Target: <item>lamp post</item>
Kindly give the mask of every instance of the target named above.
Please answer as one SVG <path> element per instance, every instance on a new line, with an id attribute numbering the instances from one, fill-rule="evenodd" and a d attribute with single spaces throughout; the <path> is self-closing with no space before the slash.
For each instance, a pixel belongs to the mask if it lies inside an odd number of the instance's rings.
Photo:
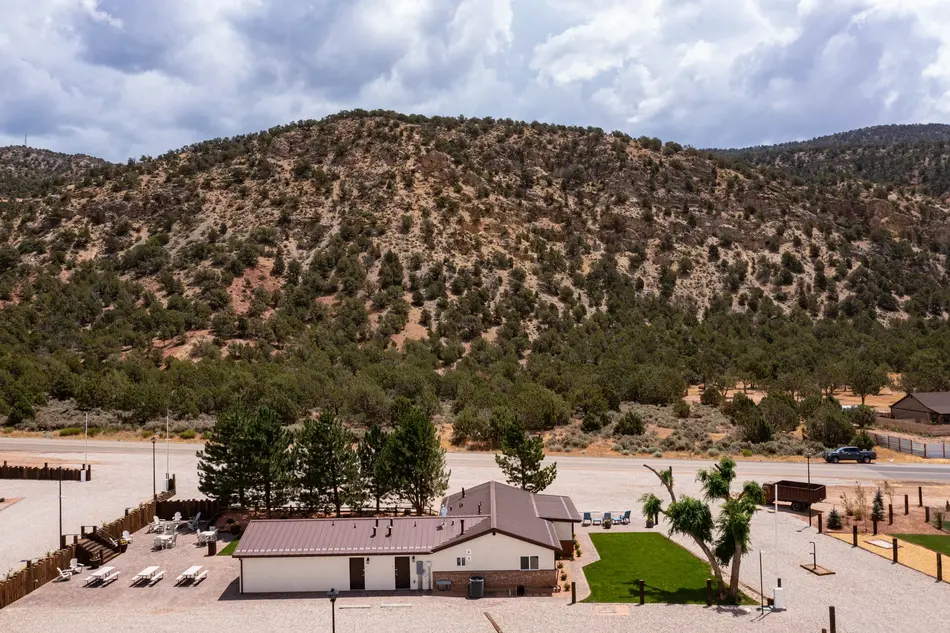
<path id="1" fill-rule="evenodd" d="M 331 604 L 331 633 L 335 633 L 335 602 L 338 596 L 338 592 L 335 588 L 331 588 L 327 595 L 330 600 Z"/>
<path id="2" fill-rule="evenodd" d="M 59 505 L 59 548 L 63 548 L 65 544 L 63 535 L 62 508 L 62 466 L 60 466 L 58 470 L 59 475 L 58 480 L 59 493 L 58 497 Z"/>
<path id="3" fill-rule="evenodd" d="M 151 439 L 153 450 L 153 500 L 157 499 L 156 484 L 156 455 L 155 451 L 156 445 L 156 438 L 154 435 Z"/>
<path id="4" fill-rule="evenodd" d="M 807 467 L 807 482 L 810 486 L 811 481 L 810 480 L 810 456 L 811 458 L 810 452 L 809 452 L 805 454 Z"/>

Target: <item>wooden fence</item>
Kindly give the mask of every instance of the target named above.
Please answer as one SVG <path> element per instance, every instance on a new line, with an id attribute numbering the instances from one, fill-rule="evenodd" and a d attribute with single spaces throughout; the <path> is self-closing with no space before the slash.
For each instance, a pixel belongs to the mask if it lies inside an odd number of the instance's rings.
<path id="1" fill-rule="evenodd" d="M 950 436 L 950 425 L 946 424 L 929 424 L 912 420 L 902 419 L 896 419 L 882 416 L 878 416 L 876 422 L 876 426 L 886 429 L 918 435 L 923 435 L 935 437 Z"/>
<path id="2" fill-rule="evenodd" d="M 43 467 L 36 467 L 9 465 L 6 459 L 0 467 L 0 479 L 56 480 L 71 481 L 91 481 L 91 465 L 77 468 L 64 468 L 56 467 L 50 468 L 47 462 Z"/>
<path id="3" fill-rule="evenodd" d="M 946 458 L 950 453 L 950 444 L 943 442 L 918 441 L 908 438 L 898 437 L 873 431 L 869 433 L 876 445 L 889 448 L 898 452 L 911 454 L 926 458 Z"/>
<path id="4" fill-rule="evenodd" d="M 0 609 L 27 595 L 41 586 L 59 576 L 57 568 L 64 570 L 68 568 L 70 560 L 75 557 L 76 545 L 69 545 L 34 563 L 28 562 L 26 567 L 18 572 L 10 575 L 4 580 L 0 580 Z"/>

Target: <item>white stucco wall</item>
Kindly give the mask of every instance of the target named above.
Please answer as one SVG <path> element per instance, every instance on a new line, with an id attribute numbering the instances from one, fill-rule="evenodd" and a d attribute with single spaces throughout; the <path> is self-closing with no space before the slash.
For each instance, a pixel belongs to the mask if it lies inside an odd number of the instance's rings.
<path id="1" fill-rule="evenodd" d="M 520 569 L 520 557 L 525 556 L 539 556 L 539 569 L 555 569 L 555 554 L 553 550 L 501 534 L 493 535 L 489 533 L 471 540 L 432 554 L 426 559 L 432 561 L 432 571 L 507 571 Z M 471 557 L 464 568 L 458 567 L 456 559 L 462 556 L 468 556 L 469 549 Z"/>
<path id="2" fill-rule="evenodd" d="M 573 522 L 552 521 L 554 528 L 558 540 L 563 541 L 569 541 L 573 539 Z"/>
<path id="3" fill-rule="evenodd" d="M 340 591 L 350 591 L 349 556 L 315 556 L 311 557 L 243 558 L 243 593 L 322 592 L 334 588 Z M 417 555 L 415 559 L 430 563 L 431 571 L 508 571 L 519 570 L 521 556 L 538 556 L 538 569 L 555 569 L 555 553 L 550 549 L 500 534 L 487 534 L 429 555 Z M 364 557 L 365 590 L 395 590 L 395 556 L 377 556 Z M 420 589 L 415 560 L 410 555 L 410 590 Z M 464 567 L 458 567 L 456 558 L 471 556 Z M 421 589 L 430 589 L 427 575 Z"/>

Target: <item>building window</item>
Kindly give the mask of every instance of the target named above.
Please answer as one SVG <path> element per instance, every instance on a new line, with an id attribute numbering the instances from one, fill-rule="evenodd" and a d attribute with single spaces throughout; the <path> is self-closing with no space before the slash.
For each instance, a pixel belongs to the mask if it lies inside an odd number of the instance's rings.
<path id="1" fill-rule="evenodd" d="M 520 560 L 521 560 L 521 570 L 535 570 L 539 569 L 539 558 L 536 556 L 522 556 Z"/>
<path id="2" fill-rule="evenodd" d="M 457 560 L 457 566 L 460 567 L 465 567 L 466 565 L 466 557 L 458 557 Z"/>

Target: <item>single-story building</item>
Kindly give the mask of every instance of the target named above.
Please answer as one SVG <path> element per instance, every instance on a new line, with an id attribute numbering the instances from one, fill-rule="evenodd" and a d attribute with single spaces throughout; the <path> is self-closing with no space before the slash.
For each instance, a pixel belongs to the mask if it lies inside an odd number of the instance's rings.
<path id="1" fill-rule="evenodd" d="M 352 591 L 427 590 L 448 588 L 463 591 L 472 575 L 483 576 L 486 590 L 551 591 L 558 583 L 556 557 L 573 546 L 573 525 L 581 519 L 569 497 L 531 493 L 494 481 L 446 497 L 439 516 L 366 518 L 251 520 L 232 556 L 240 560 L 240 593 Z"/>
<path id="2" fill-rule="evenodd" d="M 891 417 L 895 419 L 912 420 L 923 423 L 936 424 L 950 424 L 950 392 L 925 392 L 921 393 L 909 393 L 890 406 Z"/>

